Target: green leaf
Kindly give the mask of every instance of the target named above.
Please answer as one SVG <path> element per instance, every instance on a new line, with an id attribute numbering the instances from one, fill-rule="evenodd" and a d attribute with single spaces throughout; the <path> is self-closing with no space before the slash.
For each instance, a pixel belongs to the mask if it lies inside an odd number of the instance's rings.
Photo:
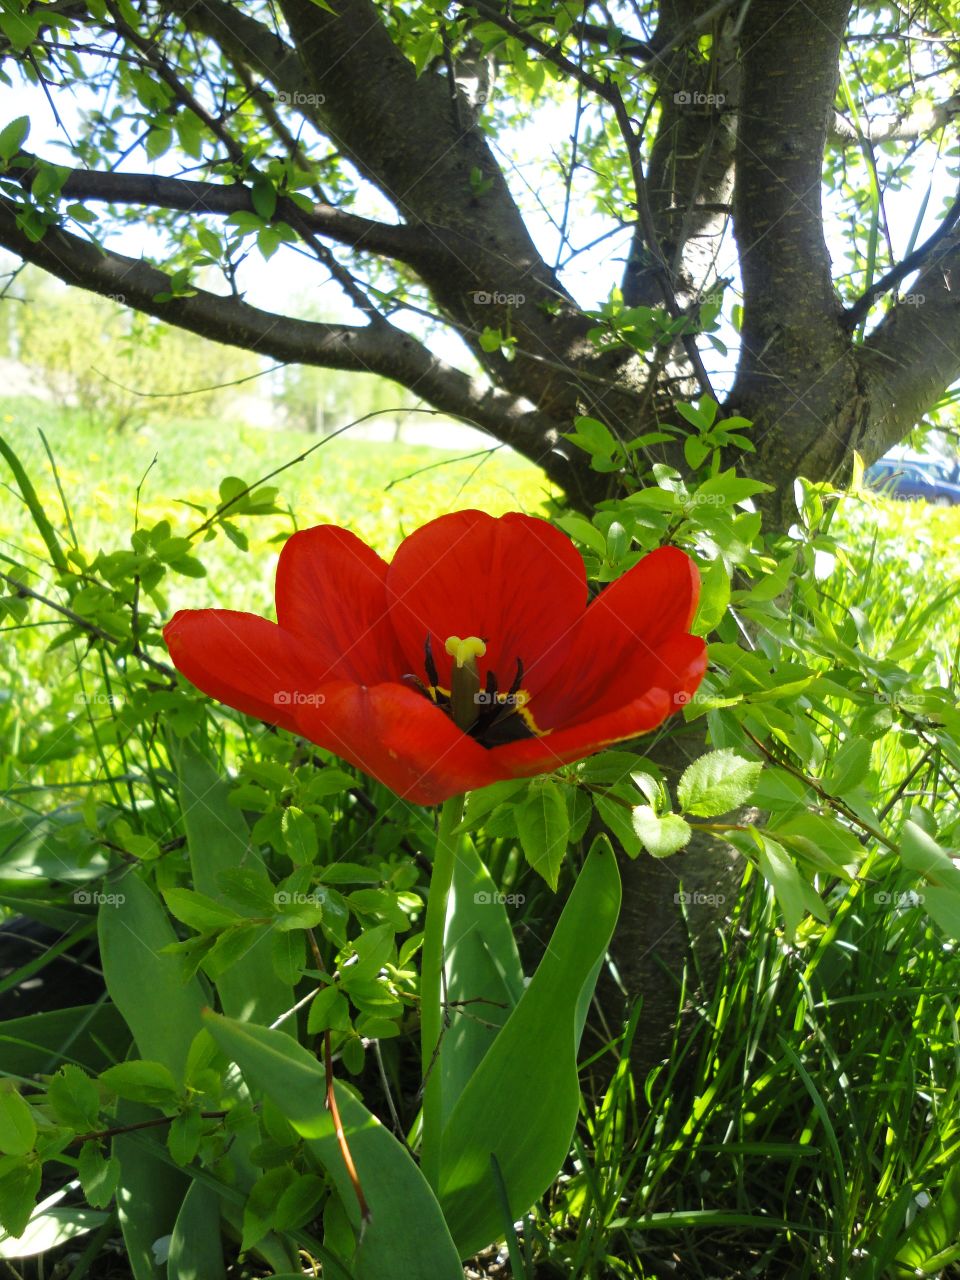
<path id="1" fill-rule="evenodd" d="M 717 558 L 701 571 L 701 591 L 697 611 L 691 629 L 695 635 L 706 636 L 718 626 L 725 613 L 731 597 L 731 585 L 730 576 L 721 558 Z"/>
<path id="2" fill-rule="evenodd" d="M 95 1083 L 87 1074 L 74 1065 L 66 1064 L 52 1077 L 47 1087 L 47 1102 L 57 1121 L 74 1129 L 78 1132 L 86 1132 L 97 1128 L 100 1109 L 100 1096 Z"/>
<path id="3" fill-rule="evenodd" d="M 0 159 L 6 162 L 13 158 L 21 149 L 30 131 L 30 119 L 26 115 L 9 122 L 0 132 Z"/>
<path id="4" fill-rule="evenodd" d="M 620 909 L 620 879 L 613 851 L 605 837 L 597 838 L 571 893 L 534 977 L 455 1105 L 442 1136 L 440 1197 L 445 1217 L 462 1257 L 469 1257 L 504 1233 L 501 1202 L 491 1174 L 491 1152 L 499 1162 L 514 1221 L 540 1196 L 557 1176 L 569 1149 L 580 1105 L 577 1052 L 589 1000 Z"/>
<path id="5" fill-rule="evenodd" d="M 225 1280 L 226 1270 L 223 1258 L 220 1223 L 220 1200 L 214 1188 L 195 1180 L 190 1186 L 184 1198 L 171 1235 L 165 1275 L 167 1280 Z"/>
<path id="6" fill-rule="evenodd" d="M 761 832 L 753 832 L 759 844 L 758 860 L 762 874 L 773 889 L 784 917 L 786 937 L 792 940 L 801 921 L 808 912 L 824 923 L 829 923 L 829 914 L 824 904 L 810 883 L 804 879 L 782 845 Z"/>
<path id="7" fill-rule="evenodd" d="M 832 795 L 841 795 L 856 788 L 867 777 L 870 767 L 872 744 L 869 739 L 856 737 L 849 740 L 843 744 L 832 760 L 830 769 L 823 781 L 824 788 Z"/>
<path id="8" fill-rule="evenodd" d="M 273 905 L 275 888 L 262 863 L 252 857 L 250 834 L 242 814 L 229 802 L 230 786 L 207 756 L 191 741 L 178 741 L 167 735 L 179 780 L 181 805 L 195 890 L 225 909 L 241 911 L 255 902 Z M 263 927 L 258 937 L 252 935 L 228 968 L 217 976 L 217 988 L 225 1012 L 270 1024 L 294 1004 L 292 985 L 281 981 L 271 961 L 267 927 Z M 226 477 L 220 484 L 221 501 L 234 495 L 247 485 L 237 477 Z M 238 884 L 237 868 L 243 868 L 244 884 Z"/>
<path id="9" fill-rule="evenodd" d="M 930 916 L 948 936 L 960 940 L 960 892 L 954 887 L 947 888 L 934 885 L 926 885 L 922 891 L 922 899 L 925 909 Z"/>
<path id="10" fill-rule="evenodd" d="M 17 1091 L 13 1081 L 8 1079 L 0 1079 L 0 1152 L 13 1156 L 24 1156 L 33 1149 L 37 1133 L 37 1129 L 30 1106 Z"/>
<path id="11" fill-rule="evenodd" d="M 569 839 L 569 817 L 566 803 L 561 785 L 550 777 L 534 779 L 523 802 L 516 807 L 516 818 L 518 835 L 526 859 L 554 891 L 557 887 L 559 872 Z"/>
<path id="12" fill-rule="evenodd" d="M 316 826 L 310 817 L 294 806 L 289 806 L 284 810 L 281 822 L 281 828 L 285 851 L 295 865 L 306 865 L 314 862 L 318 854 L 318 842 Z"/>
<path id="13" fill-rule="evenodd" d="M 444 1123 L 524 991 L 523 971 L 508 913 L 506 896 L 499 891 L 470 839 L 463 839 L 454 867 L 444 938 L 446 998 L 455 1008 L 458 1001 L 478 1001 L 476 1008 L 483 1008 L 483 1017 L 456 1016 L 443 1035 L 440 1056 L 433 1069 L 441 1072 L 441 1116 Z"/>
<path id="14" fill-rule="evenodd" d="M 942 1273 L 943 1268 L 960 1256 L 958 1241 L 960 1234 L 960 1166 L 955 1165 L 946 1174 L 943 1184 L 933 1204 L 919 1210 L 908 1228 L 896 1256 L 897 1261 L 902 1264 L 907 1274 L 932 1276 Z"/>
<path id="15" fill-rule="evenodd" d="M 344 1131 L 372 1214 L 350 1267 L 356 1280 L 381 1280 L 387 1276 L 402 1276 L 406 1280 L 462 1280 L 462 1267 L 436 1200 L 419 1169 L 406 1150 L 343 1084 L 336 1082 L 335 1091 Z M 280 1110 L 330 1176 L 355 1232 L 359 1233 L 360 1219 L 356 1198 L 343 1161 L 330 1115 L 325 1106 L 325 1073 L 314 1056 L 280 1032 L 238 1023 L 208 1012 L 204 1019 L 217 1044 L 240 1068 L 250 1086 L 266 1095 Z"/>
<path id="16" fill-rule="evenodd" d="M 327 1029 L 345 1031 L 350 1029 L 351 1024 L 349 1003 L 338 985 L 331 985 L 319 991 L 310 1004 L 307 1029 L 309 1035 L 316 1035 Z"/>
<path id="17" fill-rule="evenodd" d="M 315 1174 L 307 1173 L 297 1175 L 294 1180 L 281 1195 L 276 1207 L 274 1221 L 276 1229 L 283 1231 L 298 1229 L 311 1220 L 324 1194 L 326 1182 Z"/>
<path id="18" fill-rule="evenodd" d="M 658 816 L 652 807 L 644 805 L 636 807 L 633 811 L 633 826 L 648 853 L 659 858 L 671 855 L 687 845 L 692 837 L 692 830 L 689 824 L 674 812 Z"/>
<path id="19" fill-rule="evenodd" d="M 117 1136 L 113 1143 L 113 1154 L 119 1160 L 121 1173 L 116 1195 L 116 1207 L 131 1271 L 135 1280 L 169 1280 L 167 1267 L 158 1261 L 153 1246 L 157 1240 L 171 1235 L 190 1183 L 189 1179 L 171 1164 L 162 1144 L 163 1134 L 149 1130 Z M 117 1114 L 117 1125 L 134 1125 L 145 1120 L 156 1120 L 156 1113 L 138 1104 L 121 1102 Z"/>
<path id="20" fill-rule="evenodd" d="M 200 1010 L 208 1001 L 196 977 L 184 983 L 181 963 L 176 956 L 163 954 L 164 948 L 178 941 L 161 902 L 136 874 L 130 874 L 123 880 L 123 900 L 114 906 L 101 905 L 98 921 L 101 957 L 108 993 L 130 1029 L 142 1056 L 165 1065 L 177 1081 L 182 1081 L 190 1044 L 201 1027 Z"/>
<path id="21" fill-rule="evenodd" d="M 499 782 L 470 792 L 466 798 L 465 815 L 456 832 L 473 831 L 482 825 L 485 818 L 502 804 L 518 798 L 528 785 L 526 779 Z"/>
<path id="22" fill-rule="evenodd" d="M 97 1141 L 90 1140 L 82 1145 L 78 1163 L 78 1173 L 85 1198 L 93 1208 L 105 1208 L 109 1206 L 115 1194 L 121 1173 L 120 1162 L 114 1157 L 106 1157 Z"/>
<path id="23" fill-rule="evenodd" d="M 245 1252 L 257 1244 L 273 1227 L 275 1222 L 278 1200 L 295 1179 L 296 1174 L 290 1165 L 283 1165 L 267 1171 L 254 1185 L 249 1194 L 244 1209 L 241 1251 Z"/>
<path id="24" fill-rule="evenodd" d="M 202 1129 L 202 1118 L 197 1106 L 189 1106 L 175 1117 L 168 1128 L 167 1145 L 169 1152 L 178 1165 L 185 1166 L 191 1163 L 198 1153 Z"/>
<path id="25" fill-rule="evenodd" d="M 678 805 L 683 812 L 705 817 L 722 815 L 743 805 L 751 796 L 762 770 L 762 764 L 739 757 L 732 749 L 722 748 L 702 756 L 685 770 L 680 780 L 677 793 Z"/>
<path id="26" fill-rule="evenodd" d="M 0 1226 L 13 1237 L 22 1237 L 32 1216 L 41 1183 L 41 1163 L 33 1154 L 21 1158 L 9 1165 L 4 1173 L 0 1175 Z"/>
<path id="27" fill-rule="evenodd" d="M 259 178 L 254 182 L 251 192 L 251 199 L 255 212 L 263 219 L 268 222 L 273 218 L 277 205 L 277 190 L 269 180 Z"/>
<path id="28" fill-rule="evenodd" d="M 912 820 L 907 820 L 903 826 L 900 839 L 900 849 L 901 861 L 906 868 L 919 874 L 935 885 L 941 885 L 960 890 L 960 870 L 955 866 L 951 857 L 925 830 Z"/>
<path id="29" fill-rule="evenodd" d="M 161 1107 L 176 1104 L 179 1098 L 180 1090 L 178 1084 L 170 1070 L 160 1062 L 144 1060 L 132 1060 L 112 1067 L 101 1073 L 100 1081 L 112 1092 L 127 1100 Z"/>
<path id="30" fill-rule="evenodd" d="M 237 913 L 203 894 L 186 888 L 169 888 L 163 890 L 163 897 L 172 915 L 177 919 L 199 932 L 204 933 L 229 927 L 242 919 Z"/>

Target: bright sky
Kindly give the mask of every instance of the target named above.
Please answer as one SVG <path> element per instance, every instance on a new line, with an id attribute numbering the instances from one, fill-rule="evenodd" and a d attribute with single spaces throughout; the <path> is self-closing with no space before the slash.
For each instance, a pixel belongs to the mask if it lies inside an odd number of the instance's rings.
<path id="1" fill-rule="evenodd" d="M 560 210 L 563 195 L 561 181 L 544 163 L 568 138 L 574 121 L 574 102 L 544 102 L 523 126 L 502 137 L 498 145 L 517 160 L 517 169 L 508 176 L 536 243 L 547 260 L 555 261 L 559 236 L 543 209 Z M 288 247 L 281 247 L 268 263 L 253 250 L 240 268 L 239 283 L 250 302 L 265 309 L 339 317 L 351 323 L 363 320 L 344 298 L 338 286 L 324 279 L 324 269 Z M 925 193 L 931 189 L 917 243 L 933 232 L 945 203 L 955 192 L 944 164 L 938 170 L 933 146 L 927 144 L 916 151 L 911 186 L 885 194 L 885 208 L 896 254 L 905 253 Z M 582 306 L 593 307 L 604 301 L 621 276 L 628 237 L 625 232 L 613 235 L 575 258 L 563 274 L 564 282 Z M 0 126 L 23 114 L 32 119 L 28 148 L 48 158 L 62 161 L 68 158 L 51 106 L 40 87 L 0 87 Z M 613 225 L 593 210 L 593 200 L 587 196 L 588 175 L 581 174 L 573 197 L 570 237 L 575 247 L 593 242 Z M 133 257 L 145 252 L 163 258 L 163 238 L 142 223 L 111 233 L 108 245 Z M 54 102 L 67 133 L 76 133 L 81 112 L 101 104 L 83 83 L 54 91 Z M 718 335 L 731 351 L 725 358 L 702 339 L 703 358 L 719 390 L 730 387 L 738 339 L 729 324 L 724 323 Z M 430 336 L 430 347 L 444 358 L 469 368 L 471 359 L 457 337 L 449 332 Z M 122 163 L 125 170 L 176 174 L 176 157 L 172 151 L 153 165 L 139 147 Z M 845 269 L 844 244 L 835 215 L 840 200 L 835 196 L 826 210 L 828 243 L 838 270 Z M 739 279 L 734 241 L 729 233 L 719 253 L 717 273 L 735 279 L 726 299 L 738 298 Z M 367 194 L 353 207 L 359 212 L 385 217 L 386 210 L 375 195 Z M 415 332 L 422 332 L 422 321 L 408 314 L 394 320 Z"/>

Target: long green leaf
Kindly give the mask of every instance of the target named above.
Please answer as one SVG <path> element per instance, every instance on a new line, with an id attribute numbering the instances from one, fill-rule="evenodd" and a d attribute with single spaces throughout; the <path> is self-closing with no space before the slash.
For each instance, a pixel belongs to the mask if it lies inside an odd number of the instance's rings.
<path id="1" fill-rule="evenodd" d="M 343 1085 L 336 1085 L 336 1097 L 346 1137 L 371 1214 L 351 1265 L 357 1280 L 462 1280 L 462 1267 L 439 1206 L 416 1163 L 386 1128 Z M 280 1109 L 333 1180 L 355 1230 L 359 1233 L 360 1215 L 354 1191 L 346 1171 L 325 1100 L 324 1072 L 314 1057 L 288 1037 L 277 1032 L 207 1013 L 204 1020 L 219 1047 L 239 1066 L 249 1086 L 265 1094 Z"/>
<path id="2" fill-rule="evenodd" d="M 194 1182 L 188 1190 L 176 1220 L 170 1244 L 167 1267 L 167 1280 L 225 1280 L 226 1272 L 223 1257 L 220 1229 L 220 1201 L 215 1191 L 203 1183 Z"/>
<path id="3" fill-rule="evenodd" d="M 104 975 L 109 995 L 131 1030 L 142 1058 L 166 1064 L 179 1082 L 183 1081 L 188 1051 L 196 1033 L 201 1029 L 200 1011 L 208 1002 L 196 977 L 184 984 L 181 963 L 175 955 L 161 954 L 162 949 L 178 940 L 163 906 L 148 886 L 134 873 L 124 878 L 118 903 L 101 905 L 99 916 L 99 938 Z"/>
<path id="4" fill-rule="evenodd" d="M 443 1074 L 443 1124 L 523 992 L 523 973 L 505 902 L 469 839 L 464 839 L 456 863 L 449 897 L 444 946 L 447 998 L 451 1020 L 437 1065 Z"/>
<path id="5" fill-rule="evenodd" d="M 221 885 L 221 875 L 242 866 L 262 881 L 265 897 L 273 893 L 270 878 L 252 850 L 249 831 L 241 813 L 229 803 L 229 787 L 212 763 L 190 743 L 183 743 L 176 752 L 182 812 L 193 876 L 193 888 L 218 902 L 230 905 Z M 292 988 L 277 977 L 271 960 L 269 931 L 264 927 L 257 941 L 218 978 L 217 987 L 222 1007 L 229 1016 L 265 1024 L 270 1024 L 295 1003 Z"/>
<path id="6" fill-rule="evenodd" d="M 579 1106 L 577 1051 L 588 1000 L 619 912 L 620 880 L 614 855 L 605 837 L 595 842 L 532 981 L 455 1106 L 442 1136 L 440 1198 L 445 1218 L 462 1257 L 468 1257 L 502 1234 L 503 1213 L 491 1173 L 491 1155 L 497 1157 L 513 1216 L 518 1217 L 551 1185 L 569 1150 Z"/>

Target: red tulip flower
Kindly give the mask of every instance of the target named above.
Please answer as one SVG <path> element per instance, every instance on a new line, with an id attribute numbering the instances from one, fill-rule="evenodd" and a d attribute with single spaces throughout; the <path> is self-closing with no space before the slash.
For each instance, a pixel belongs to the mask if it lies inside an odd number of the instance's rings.
<path id="1" fill-rule="evenodd" d="M 543 520 L 513 513 L 497 518 L 468 509 L 438 518 L 407 537 L 389 565 L 353 533 L 327 524 L 293 534 L 281 551 L 276 578 L 276 624 L 253 614 L 215 609 L 178 611 L 163 632 L 176 668 L 203 692 L 232 707 L 305 736 L 416 803 L 430 804 L 498 781 L 543 773 L 655 728 L 697 689 L 707 664 L 704 641 L 688 632 L 698 599 L 699 573 L 687 554 L 669 545 L 652 552 L 589 603 L 583 560 L 567 536 Z"/>

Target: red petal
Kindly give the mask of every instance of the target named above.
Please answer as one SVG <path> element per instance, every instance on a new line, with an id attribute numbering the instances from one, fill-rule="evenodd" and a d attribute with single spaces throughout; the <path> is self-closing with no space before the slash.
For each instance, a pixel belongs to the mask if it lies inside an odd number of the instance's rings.
<path id="1" fill-rule="evenodd" d="M 510 687 L 519 657 L 525 666 L 524 686 L 531 690 L 542 687 L 562 660 L 574 626 L 584 613 L 587 596 L 584 562 L 568 537 L 545 521 L 513 512 L 496 519 L 483 512 L 468 510 L 441 517 L 420 528 L 401 544 L 386 574 L 392 621 L 406 658 L 407 670 L 422 674 L 426 636 L 430 635 L 441 684 L 448 686 L 451 661 L 443 648 L 449 635 L 482 637 L 487 643 L 487 653 L 478 665 L 482 679 L 488 669 L 495 672 L 501 689 Z"/>
<path id="2" fill-rule="evenodd" d="M 402 673 L 400 656 L 387 614 L 385 580 L 388 564 L 351 531 L 332 525 L 322 525 L 296 532 L 284 545 L 278 564 L 276 579 L 276 610 L 280 626 L 308 641 L 325 678 L 350 678 L 368 682 L 399 677 Z"/>
<path id="3" fill-rule="evenodd" d="M 635 689 L 632 699 L 575 724 L 560 728 L 541 737 L 525 739 L 492 749 L 498 768 L 513 776 L 526 776 L 551 770 L 562 764 L 574 762 L 615 743 L 631 739 L 656 727 L 671 714 L 681 709 L 699 685 L 707 665 L 705 642 L 701 638 L 682 634 L 668 641 L 659 655 L 650 662 L 650 675 L 657 683 L 648 684 L 639 695 Z"/>
<path id="4" fill-rule="evenodd" d="M 657 670 L 661 647 L 669 637 L 685 634 L 696 609 L 699 592 L 699 573 L 692 559 L 676 547 L 665 546 L 650 553 L 592 600 L 574 635 L 563 666 L 551 684 L 535 698 L 530 708 L 540 728 L 566 725 L 628 703 L 656 682 Z"/>
<path id="5" fill-rule="evenodd" d="M 315 701 L 297 708 L 298 731 L 315 743 L 331 751 L 392 789 L 396 794 L 415 803 L 431 805 L 458 794 L 501 780 L 507 775 L 489 751 L 455 727 L 451 720 L 422 694 L 393 682 L 367 687 L 347 682 L 333 682 L 318 689 Z"/>
<path id="6" fill-rule="evenodd" d="M 178 611 L 162 631 L 175 667 L 202 692 L 240 711 L 291 730 L 295 729 L 294 712 L 297 700 L 310 694 L 319 683 L 316 664 L 309 651 L 299 640 L 264 618 L 244 612 L 208 609 Z"/>

